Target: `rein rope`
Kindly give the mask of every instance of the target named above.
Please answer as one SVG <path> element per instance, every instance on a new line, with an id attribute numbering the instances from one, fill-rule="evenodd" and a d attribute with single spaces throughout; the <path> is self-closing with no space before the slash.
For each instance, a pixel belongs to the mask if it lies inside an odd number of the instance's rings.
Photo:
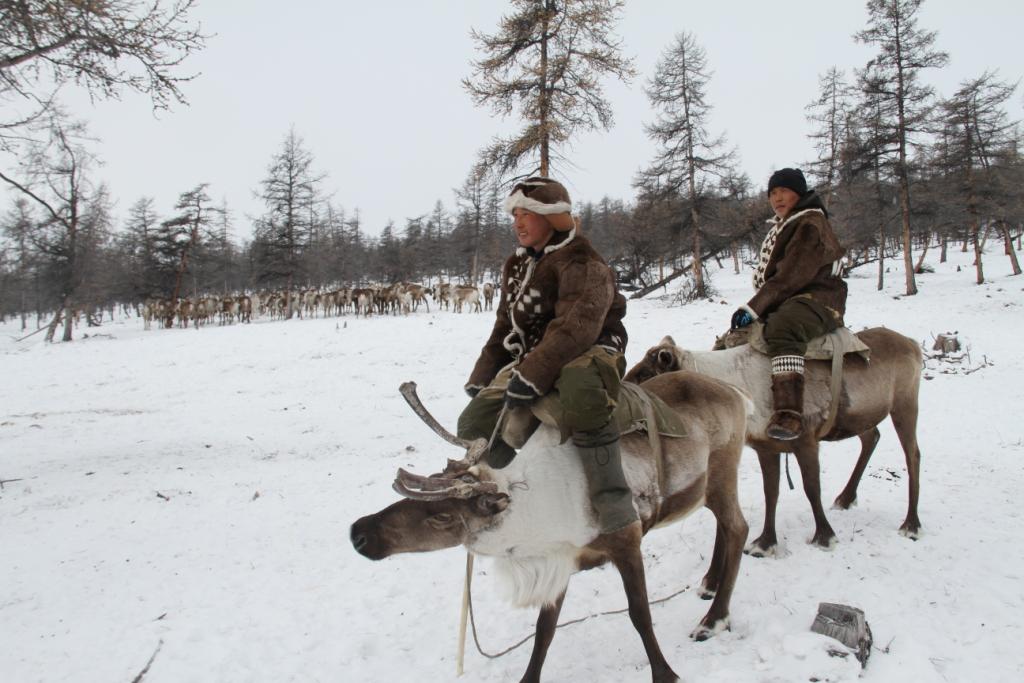
<path id="1" fill-rule="evenodd" d="M 471 628 L 475 645 L 479 653 L 488 659 L 497 659 L 508 654 L 534 638 L 535 634 L 528 635 L 512 645 L 497 653 L 491 653 L 484 651 L 479 640 L 470 587 L 471 583 L 471 567 L 467 564 L 466 586 L 469 591 L 469 611 Z M 557 624 L 555 630 L 559 629 L 595 618 L 612 615 L 627 613 L 630 608 L 626 608 L 595 613 L 582 617 Z M 649 606 L 667 602 L 690 589 L 689 584 L 683 588 L 667 596 L 649 602 Z"/>

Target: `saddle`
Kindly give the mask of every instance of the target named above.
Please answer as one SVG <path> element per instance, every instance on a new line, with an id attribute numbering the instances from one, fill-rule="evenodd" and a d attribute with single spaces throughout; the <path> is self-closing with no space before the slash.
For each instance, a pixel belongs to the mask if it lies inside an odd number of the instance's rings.
<path id="1" fill-rule="evenodd" d="M 846 327 L 840 327 L 830 333 L 815 338 L 808 342 L 805 358 L 812 360 L 831 360 L 831 377 L 830 381 L 831 401 L 827 418 L 819 430 L 818 437 L 822 438 L 832 429 L 838 412 L 839 400 L 842 384 L 843 357 L 847 354 L 858 353 L 866 362 L 870 362 L 870 348 Z M 712 350 L 723 350 L 747 344 L 753 349 L 764 355 L 768 353 L 763 335 L 764 321 L 758 320 L 744 328 L 732 329 L 717 338 Z"/>

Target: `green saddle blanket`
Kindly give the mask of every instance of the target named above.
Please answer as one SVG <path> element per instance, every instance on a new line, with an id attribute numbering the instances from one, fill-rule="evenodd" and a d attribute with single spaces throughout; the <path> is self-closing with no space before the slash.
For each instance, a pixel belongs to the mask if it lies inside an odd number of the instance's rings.
<path id="1" fill-rule="evenodd" d="M 657 396 L 633 383 L 623 381 L 612 417 L 619 429 L 620 435 L 638 431 L 651 433 L 651 420 L 658 435 L 669 437 L 681 437 L 687 434 L 682 420 L 668 405 Z M 572 434 L 565 425 L 564 411 L 556 392 L 550 392 L 530 406 L 532 416 L 521 410 L 507 419 L 503 431 L 503 440 L 515 448 L 520 448 L 540 423 L 558 428 L 563 444 Z"/>

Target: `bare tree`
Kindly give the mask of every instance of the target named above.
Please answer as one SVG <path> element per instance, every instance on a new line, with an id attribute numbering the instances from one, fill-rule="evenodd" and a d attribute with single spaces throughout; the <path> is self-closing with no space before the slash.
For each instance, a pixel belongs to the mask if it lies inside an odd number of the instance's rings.
<path id="1" fill-rule="evenodd" d="M 980 77 L 963 82 L 958 90 L 942 103 L 942 158 L 947 169 L 956 179 L 951 195 L 963 208 L 966 215 L 969 239 L 974 249 L 977 284 L 984 284 L 983 256 L 979 234 L 983 223 L 1000 225 L 1015 274 L 1020 274 L 1021 270 L 1005 227 L 1005 219 L 997 214 L 1000 198 L 1014 193 L 1001 176 L 1015 156 L 1018 141 L 1016 123 L 1008 120 L 1004 105 L 1014 93 L 1016 86 L 998 81 L 993 73 L 987 72 Z"/>
<path id="2" fill-rule="evenodd" d="M 33 201 L 45 215 L 33 235 L 34 246 L 50 261 L 58 289 L 57 311 L 46 334 L 47 341 L 52 341 L 58 324 L 64 322 L 63 341 L 72 341 L 72 316 L 78 303 L 76 295 L 82 281 L 80 234 L 84 215 L 96 193 L 87 175 L 96 158 L 84 147 L 85 132 L 82 123 L 68 123 L 59 110 L 54 109 L 44 130 L 45 139 L 30 141 L 27 152 L 18 159 L 20 178 L 0 171 L 0 179 Z"/>
<path id="3" fill-rule="evenodd" d="M 652 105 L 661 112 L 655 122 L 645 126 L 646 134 L 660 146 L 650 167 L 640 173 L 636 183 L 650 189 L 655 186 L 664 194 L 681 195 L 688 210 L 695 297 L 702 298 L 708 296 L 703 274 L 701 236 L 701 205 L 717 182 L 733 174 L 734 152 L 725 149 L 724 136 L 713 137 L 708 130 L 711 107 L 706 100 L 706 88 L 711 76 L 705 52 L 690 32 L 676 35 L 674 43 L 664 52 L 645 91 Z"/>
<path id="4" fill-rule="evenodd" d="M 476 105 L 488 105 L 497 115 L 508 116 L 516 108 L 526 124 L 518 134 L 510 138 L 496 138 L 484 155 L 501 176 L 522 169 L 548 177 L 559 149 L 578 131 L 610 129 L 613 119 L 611 108 L 604 98 L 599 78 L 609 75 L 626 82 L 635 75 L 631 60 L 620 56 L 620 42 L 614 37 L 614 29 L 623 0 L 511 0 L 513 13 L 501 19 L 498 31 L 492 36 L 473 30 L 471 34 L 484 56 L 472 63 L 473 75 L 462 82 Z"/>
<path id="5" fill-rule="evenodd" d="M 859 42 L 878 47 L 879 52 L 867 65 L 863 82 L 868 93 L 891 101 L 894 105 L 894 117 L 886 121 L 886 125 L 894 131 L 897 144 L 896 178 L 900 193 L 905 274 L 907 295 L 917 294 L 912 255 L 910 177 L 908 167 L 908 144 L 912 144 L 914 135 L 925 131 L 931 112 L 933 89 L 923 84 L 920 78 L 922 69 L 940 68 L 948 62 L 947 54 L 933 49 L 937 32 L 920 30 L 917 25 L 917 15 L 924 0 L 868 0 L 868 28 L 854 35 Z"/>
<path id="6" fill-rule="evenodd" d="M 810 173 L 816 180 L 817 190 L 827 207 L 830 203 L 839 173 L 840 153 L 846 134 L 844 130 L 852 108 L 850 88 L 845 81 L 843 72 L 833 65 L 824 75 L 819 77 L 819 97 L 807 106 L 807 121 L 814 127 L 809 135 L 815 146 L 817 158 L 808 165 Z"/>
<path id="7" fill-rule="evenodd" d="M 0 0 L 0 104 L 5 112 L 0 123 L 0 148 L 9 148 L 23 132 L 25 124 L 37 119 L 52 108 L 58 90 L 65 83 L 74 82 L 86 89 L 91 97 L 101 99 L 117 98 L 126 90 L 148 95 L 155 108 L 166 108 L 174 102 L 186 103 L 180 86 L 195 76 L 178 74 L 183 61 L 192 53 L 204 47 L 206 38 L 190 18 L 195 0 L 89 0 Z"/>

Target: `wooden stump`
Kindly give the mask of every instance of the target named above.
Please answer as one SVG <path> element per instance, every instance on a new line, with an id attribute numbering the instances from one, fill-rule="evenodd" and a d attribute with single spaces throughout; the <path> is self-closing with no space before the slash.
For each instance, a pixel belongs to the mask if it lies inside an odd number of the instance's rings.
<path id="1" fill-rule="evenodd" d="M 822 634 L 837 640 L 854 651 L 855 655 L 864 668 L 870 655 L 873 640 L 870 628 L 865 618 L 863 611 L 857 608 L 833 603 L 819 603 L 819 609 L 811 628 L 812 632 Z"/>
<path id="2" fill-rule="evenodd" d="M 946 332 L 937 336 L 933 345 L 932 349 L 939 352 L 943 355 L 960 351 L 961 346 L 955 332 L 951 333 Z"/>

